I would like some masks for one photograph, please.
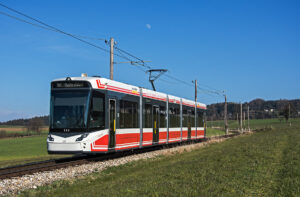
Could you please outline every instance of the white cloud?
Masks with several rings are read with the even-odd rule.
[[[151,25],[150,24],[146,24],[146,28],[151,29]]]

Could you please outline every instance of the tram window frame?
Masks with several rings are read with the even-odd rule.
[[[88,125],[89,131],[93,131],[106,128],[105,127],[106,120],[105,111],[105,94],[102,93],[98,91],[93,91],[92,93],[92,97],[91,97],[89,110]],[[101,104],[102,102],[102,109],[101,107],[99,111],[96,111],[96,108],[94,108],[94,99],[98,99],[96,98],[100,98],[103,100],[99,103]],[[95,117],[102,118],[102,124],[94,125],[91,124],[92,119],[92,115],[94,117],[93,120],[96,119],[97,121],[97,118]],[[95,113],[97,112],[101,113],[97,115],[95,116],[91,114]],[[99,105],[98,107],[100,107]]]
[[[138,128],[138,103],[136,102],[125,100],[121,99],[119,103],[120,110],[119,123],[119,128]]]

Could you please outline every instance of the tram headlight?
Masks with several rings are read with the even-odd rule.
[[[77,137],[76,141],[81,141],[88,136],[88,133],[84,133],[86,134],[82,134],[78,139]]]
[[[54,141],[54,138],[50,135],[52,134],[48,135],[48,140],[50,141]]]

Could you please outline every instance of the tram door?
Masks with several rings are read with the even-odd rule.
[[[188,140],[192,139],[191,138],[191,127],[192,123],[191,112],[192,111],[188,110]]]
[[[157,106],[153,106],[153,144],[157,144],[159,141],[159,107]]]
[[[116,101],[111,99],[110,101],[109,99],[109,148],[114,148],[115,146],[115,139],[116,123]]]

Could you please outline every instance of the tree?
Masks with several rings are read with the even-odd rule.
[[[28,123],[26,127],[27,127],[27,131],[30,132],[28,131],[32,131],[38,134],[42,133],[41,132],[41,129],[44,124],[42,123],[44,123],[42,119],[38,118],[35,118],[31,119]]]
[[[286,104],[283,109],[280,115],[282,115],[286,120],[287,123],[290,117],[290,105],[288,104]]]

